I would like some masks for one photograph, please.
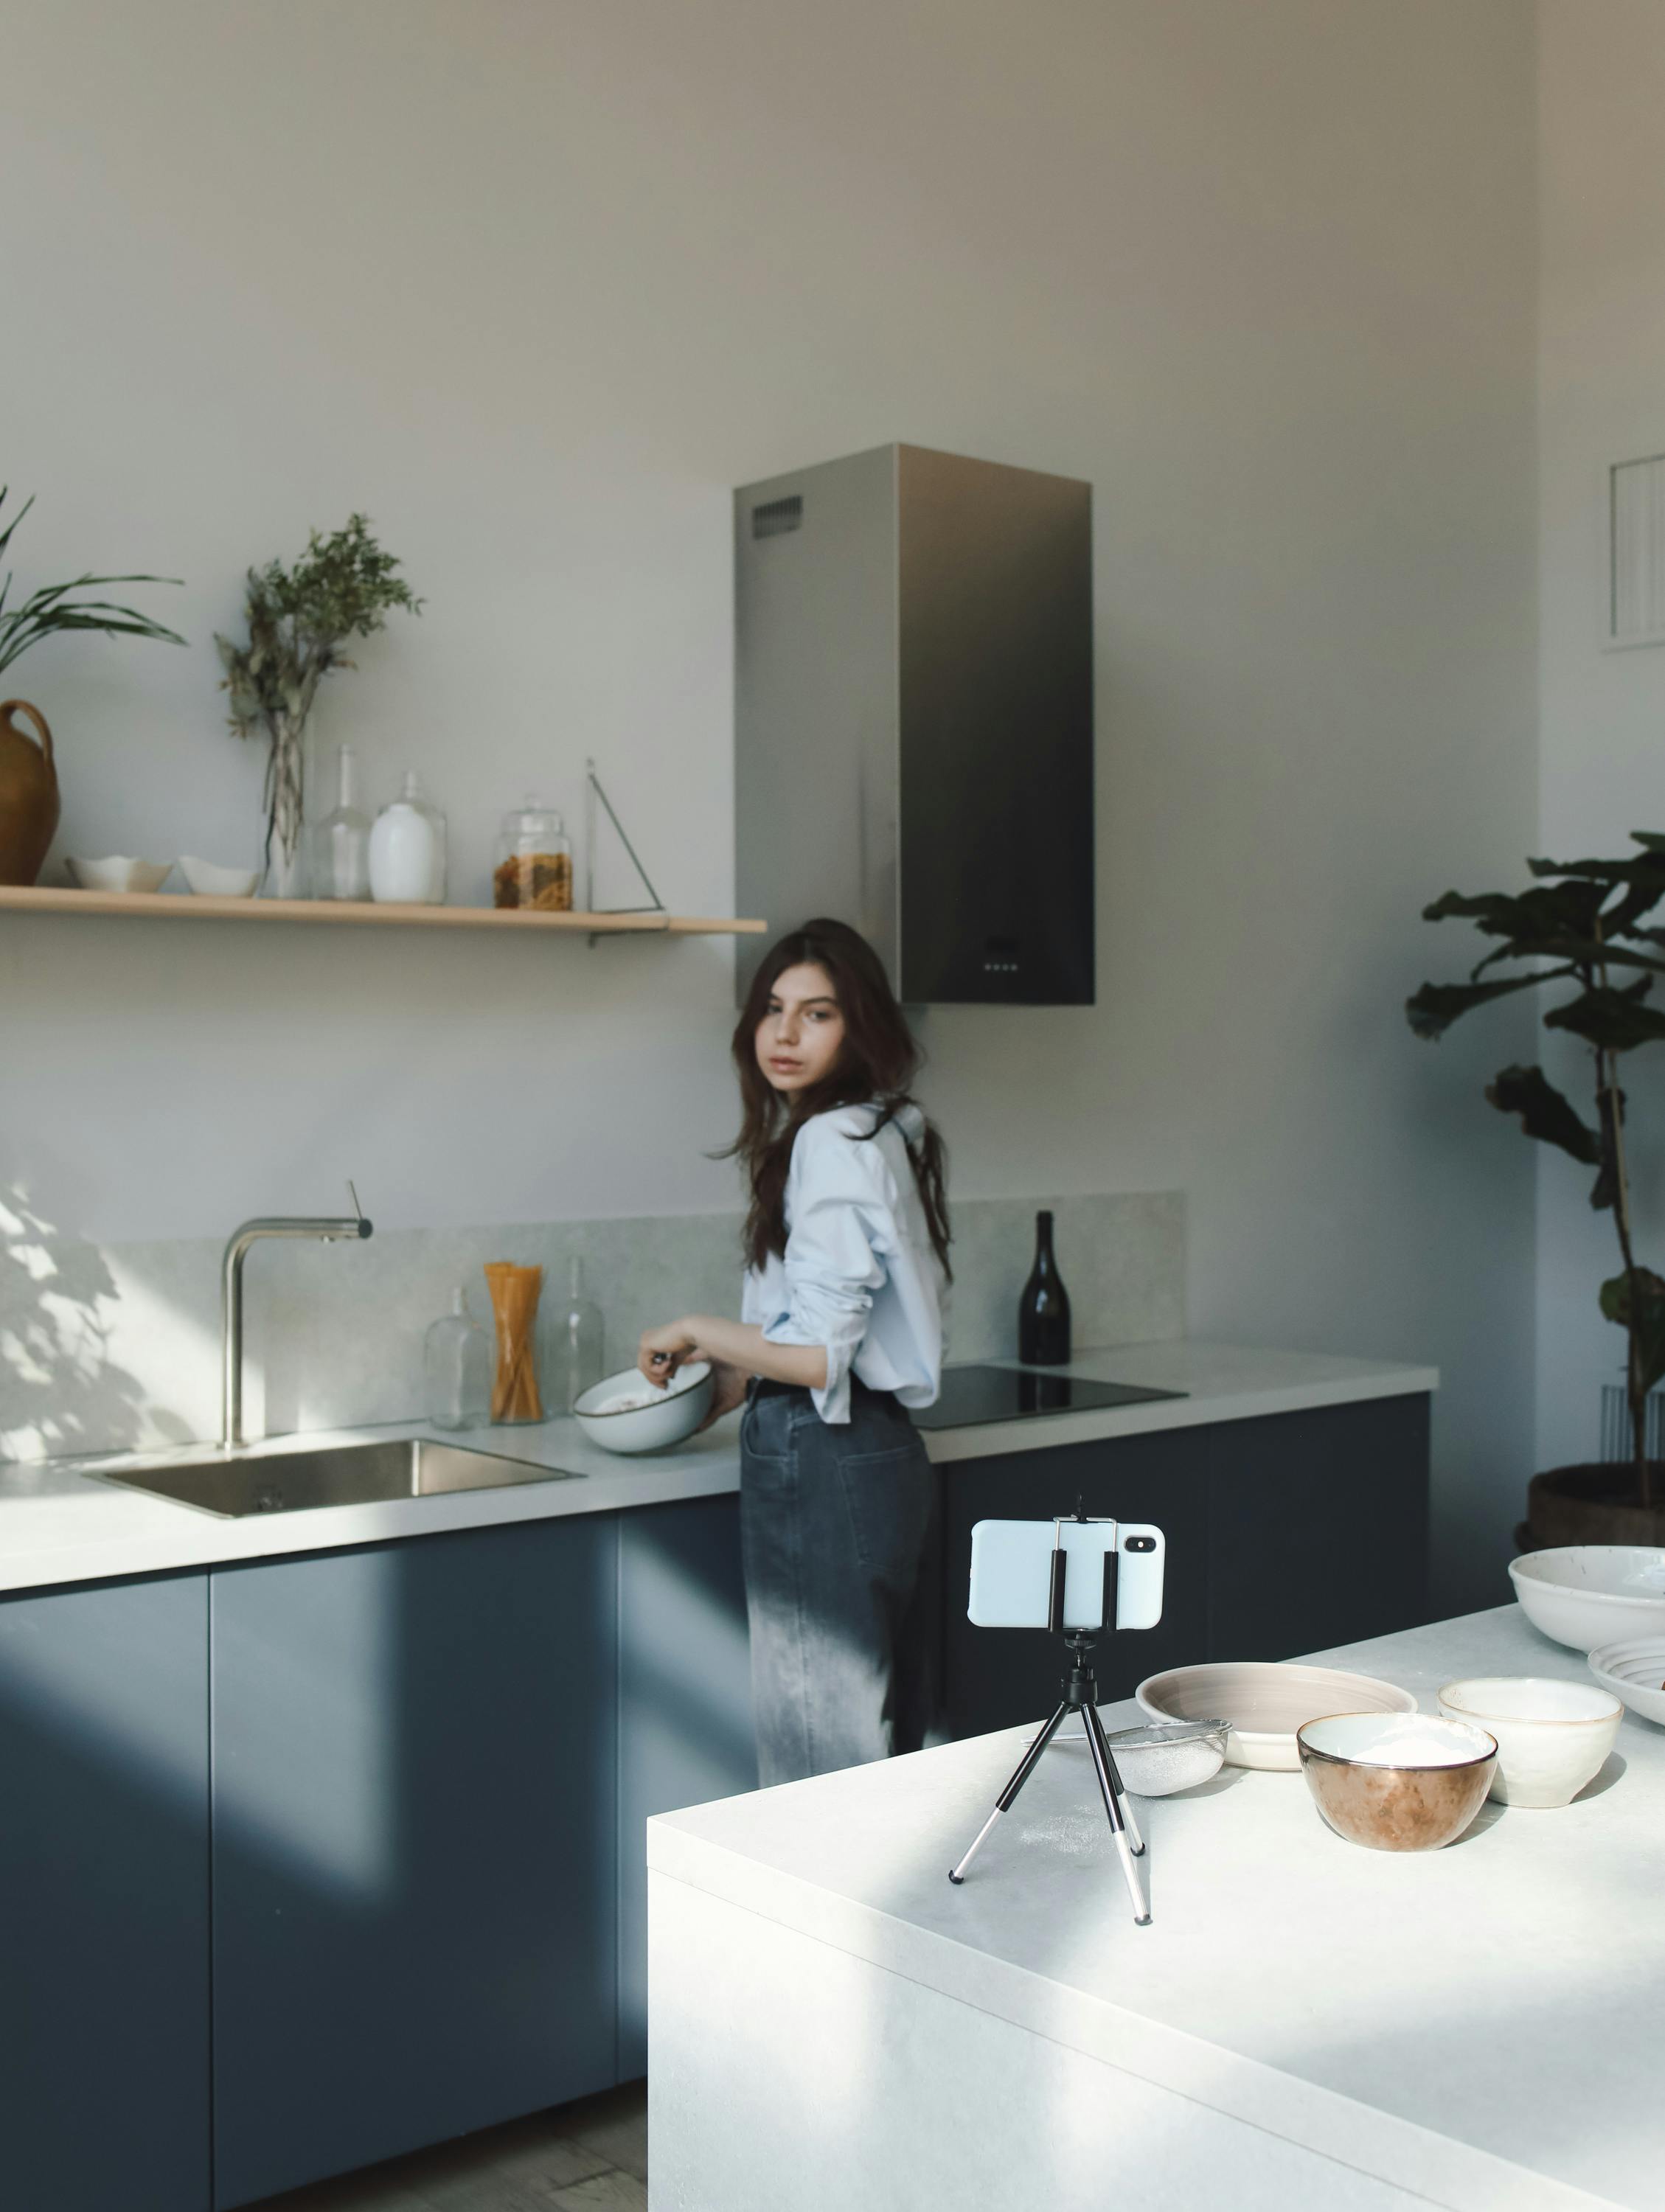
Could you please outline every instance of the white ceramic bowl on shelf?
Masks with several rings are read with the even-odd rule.
[[[684,1440],[700,1427],[709,1410],[714,1388],[709,1363],[695,1361],[681,1368],[667,1389],[651,1383],[634,1367],[611,1376],[579,1396],[574,1413],[586,1439],[612,1452],[627,1455],[666,1450]]]
[[[1556,1548],[1525,1554],[1510,1562],[1509,1570],[1518,1601],[1532,1624],[1553,1640],[1585,1653],[1601,1645],[1650,1634],[1665,1635],[1665,1547],[1586,1545]]]
[[[1600,1647],[1589,1652],[1588,1664],[1598,1685],[1618,1697],[1630,1711],[1646,1720],[1665,1728],[1665,1636],[1650,1636]]]
[[[1498,1759],[1488,1793],[1496,1802],[1543,1809],[1569,1805],[1600,1771],[1612,1749],[1622,1717],[1622,1701],[1610,1691],[1593,1683],[1531,1677],[1472,1678],[1447,1684],[1438,1694],[1441,1713],[1486,1731],[1497,1741]]]
[[[129,856],[115,855],[100,858],[70,857],[68,867],[77,886],[84,890],[125,893],[154,893],[170,872],[173,862],[153,863]]]
[[[1173,1669],[1147,1678],[1135,1692],[1140,1708],[1157,1722],[1219,1717],[1229,1724],[1224,1763],[1245,1768],[1295,1772],[1301,1764],[1295,1735],[1303,1723],[1331,1713],[1414,1713],[1418,1703],[1412,1693],[1386,1681],[1347,1672],[1292,1662],[1210,1662]]]
[[[177,863],[191,892],[201,896],[246,897],[253,896],[260,872],[223,866],[194,856],[181,856]]]

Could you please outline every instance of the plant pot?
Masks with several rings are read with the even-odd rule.
[[[1528,1518],[1516,1533],[1520,1550],[1533,1551],[1583,1544],[1665,1546],[1665,1462],[1651,1462],[1655,1504],[1645,1510],[1638,1500],[1634,1462],[1603,1462],[1571,1465],[1539,1474],[1528,1484]]]
[[[29,886],[36,881],[59,820],[60,799],[49,727],[39,710],[27,702],[14,699],[0,702],[0,884]],[[18,727],[15,717],[21,714],[33,726],[34,738]]]

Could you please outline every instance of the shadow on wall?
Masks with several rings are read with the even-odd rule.
[[[0,1459],[36,1458],[131,1448],[141,1435],[146,1394],[139,1380],[110,1357],[112,1319],[120,1292],[97,1248],[70,1243],[33,1211],[22,1186],[0,1186]]]

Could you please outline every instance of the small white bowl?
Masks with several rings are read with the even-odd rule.
[[[669,1389],[661,1392],[633,1367],[610,1376],[580,1395],[574,1414],[587,1439],[612,1452],[628,1455],[665,1450],[684,1440],[700,1427],[710,1408],[714,1388],[710,1364],[695,1361],[680,1369]],[[613,1408],[613,1401],[652,1393],[649,1402]]]
[[[125,893],[155,893],[171,871],[173,861],[157,864],[126,856],[115,855],[100,859],[70,857],[67,865],[77,885],[84,890]]]
[[[1634,1714],[1665,1728],[1665,1638],[1651,1637],[1603,1646],[1589,1652],[1588,1662],[1591,1673],[1602,1687],[1618,1697]]]
[[[1586,1654],[1599,1645],[1648,1634],[1665,1635],[1665,1547],[1587,1545],[1534,1552],[1510,1560],[1509,1569],[1516,1597],[1530,1622],[1549,1638]]]
[[[1301,1767],[1296,1731],[1307,1721],[1337,1712],[1415,1712],[1415,1696],[1386,1681],[1348,1672],[1291,1662],[1208,1662],[1169,1670],[1145,1679],[1134,1693],[1140,1708],[1156,1722],[1220,1717],[1231,1725],[1224,1755],[1225,1764],[1251,1769],[1294,1772]]]
[[[1498,1756],[1489,1793],[1493,1800],[1511,1805],[1542,1808],[1568,1805],[1599,1771],[1612,1750],[1622,1716],[1622,1701],[1613,1693],[1590,1683],[1530,1677],[1472,1678],[1447,1684],[1438,1694],[1439,1711],[1447,1717],[1483,1729],[1497,1740]]]
[[[245,897],[252,896],[258,880],[258,871],[228,867],[192,856],[181,856],[177,863],[191,892],[203,896]]]
[[[1147,1797],[1161,1797],[1198,1786],[1218,1773],[1224,1761],[1228,1730],[1223,1723],[1211,1728],[1201,1721],[1153,1723],[1110,1733],[1107,1738],[1121,1778],[1132,1794]]]

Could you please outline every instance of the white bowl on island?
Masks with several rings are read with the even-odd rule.
[[[1586,1654],[1599,1646],[1654,1633],[1665,1638],[1665,1548],[1653,1547],[1584,1545],[1529,1553],[1510,1562],[1509,1570],[1518,1602],[1532,1624],[1550,1638]]]
[[[628,1455],[662,1451],[678,1444],[699,1429],[709,1411],[714,1387],[709,1362],[692,1362],[681,1368],[668,1386],[655,1385],[634,1367],[611,1376],[580,1395],[573,1409],[585,1437],[611,1451]]]
[[[1624,1710],[1619,1698],[1607,1688],[1589,1682],[1529,1677],[1483,1677],[1448,1682],[1438,1694],[1440,1713],[1484,1730],[1496,1740],[1498,1758],[1488,1792],[1493,1800],[1507,1804],[1545,1809],[1568,1805],[1599,1773],[1613,1747]]]
[[[1624,1641],[1590,1650],[1587,1663],[1597,1683],[1617,1696],[1632,1713],[1665,1728],[1665,1635]]]

